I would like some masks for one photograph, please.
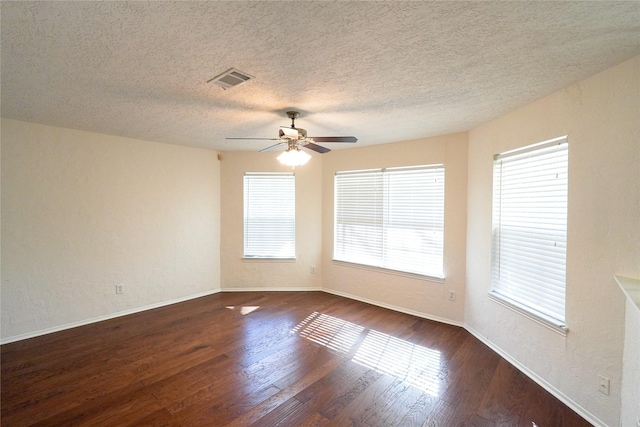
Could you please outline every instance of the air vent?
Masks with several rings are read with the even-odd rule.
[[[254,78],[254,77],[233,68],[231,68],[223,73],[207,81],[207,83],[212,83],[221,87],[225,90],[229,88],[237,86],[242,84]]]

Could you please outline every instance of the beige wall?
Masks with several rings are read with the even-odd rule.
[[[320,268],[322,198],[321,185],[322,156],[314,154],[311,160],[305,165],[294,169],[296,192],[296,258],[295,262],[272,260],[243,260],[243,217],[243,173],[248,172],[291,172],[292,168],[281,165],[277,159],[279,152],[223,152],[221,164],[221,197],[223,209],[221,220],[221,246],[222,283],[224,290],[241,289],[245,290],[258,289],[320,290],[322,281],[322,272]],[[316,274],[310,274],[310,266],[316,266]]]
[[[640,56],[470,131],[469,146],[467,265],[467,293],[465,321],[469,329],[486,340],[526,371],[556,392],[595,417],[592,421],[614,426],[620,423],[622,361],[625,309],[625,300],[613,277],[615,273],[635,278],[640,276],[640,103],[639,88]],[[569,139],[569,186],[566,319],[569,333],[564,337],[508,309],[489,300],[491,247],[492,154],[567,134]],[[598,373],[611,379],[611,396],[606,396],[598,392]]]
[[[112,315],[215,291],[220,288],[219,249],[219,164],[215,152],[2,119],[1,126],[2,239],[1,244],[2,340],[18,337],[107,317]],[[124,282],[125,294],[115,295],[115,285]]]
[[[463,324],[465,286],[466,230],[467,144],[467,133],[444,136],[397,143],[333,151],[323,156],[323,208],[323,237],[322,242],[323,288],[330,292],[352,297],[402,311],[455,324]],[[441,281],[414,277],[368,268],[362,268],[332,261],[333,243],[334,176],[337,171],[433,164],[445,164],[445,212],[444,263],[445,280]],[[456,301],[448,301],[448,290],[454,290],[457,294]]]

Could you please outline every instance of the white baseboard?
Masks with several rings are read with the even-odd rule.
[[[515,359],[508,353],[503,350],[492,342],[487,339],[481,334],[465,323],[464,328],[475,337],[489,347],[528,377],[539,385],[593,425],[599,427],[606,427],[607,425],[559,390]]]
[[[220,288],[219,289],[203,292],[167,301],[156,303],[105,315],[57,326],[10,337],[0,340],[0,344],[6,344],[31,338],[61,331],[98,322],[132,314],[165,306],[174,304],[214,294],[220,292]]]
[[[221,288],[220,292],[285,292],[289,291],[294,292],[317,291],[323,291],[322,287],[252,287],[250,288]]]
[[[431,315],[427,313],[420,312],[384,303],[376,300],[372,300],[343,292],[324,288],[322,291],[328,293],[359,301],[384,308],[418,317],[443,323],[455,326],[464,327],[463,323],[440,317]]]

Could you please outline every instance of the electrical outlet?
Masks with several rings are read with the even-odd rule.
[[[598,391],[606,395],[610,395],[610,379],[603,376],[602,375],[598,375]]]
[[[116,294],[123,294],[124,292],[124,284],[117,284],[116,287]]]
[[[455,301],[456,297],[456,292],[453,290],[449,290],[448,300],[449,299],[451,301]]]
[[[313,264],[311,267],[310,265],[310,272],[311,274],[315,274],[316,272],[316,268]]]

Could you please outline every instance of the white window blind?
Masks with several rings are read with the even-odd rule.
[[[244,178],[244,258],[295,258],[295,178],[293,173],[245,173]]]
[[[493,227],[492,262],[492,294],[558,326],[565,326],[565,297],[567,222],[568,164],[568,145],[566,136],[495,156],[494,164]]]
[[[335,203],[334,260],[349,262],[429,276],[443,278],[444,190],[444,167],[439,165],[417,167],[340,172],[335,175]]]

